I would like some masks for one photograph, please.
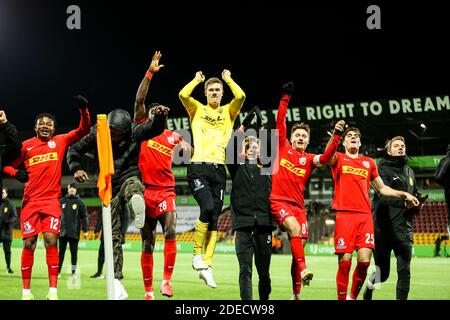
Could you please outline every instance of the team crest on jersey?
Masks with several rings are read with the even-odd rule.
[[[336,249],[343,249],[347,248],[346,243],[345,245],[345,241],[343,237],[340,237],[337,242]]]
[[[409,177],[409,183],[411,187],[414,185],[414,182],[412,177]]]
[[[282,218],[288,215],[290,213],[287,212],[283,209],[282,208],[279,212],[279,213]]]
[[[56,142],[54,140],[50,140],[49,142],[48,140],[48,147],[53,149],[54,148],[56,147]]]
[[[4,210],[3,210],[6,215],[8,212],[8,207],[5,207]]]
[[[300,165],[304,166],[306,164],[307,160],[307,158],[305,157],[301,157],[299,160]]]
[[[29,221],[25,222],[24,223],[24,231],[23,233],[24,235],[32,233],[35,231],[34,229],[31,225]]]
[[[62,205],[62,209],[65,209],[66,205],[66,203],[63,203]]]
[[[370,165],[369,161],[362,161],[362,163],[364,166],[364,167],[368,169],[370,166]]]
[[[169,144],[174,145],[175,145],[175,140],[173,136],[169,136],[168,138],[167,136],[167,140]]]
[[[73,204],[72,207],[73,210],[76,210],[77,208],[77,204]]]

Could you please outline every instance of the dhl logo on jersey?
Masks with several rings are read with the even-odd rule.
[[[149,140],[147,146],[153,149],[170,157],[171,155],[172,157],[172,149],[160,144],[153,140]]]
[[[357,175],[368,178],[368,170],[360,168],[356,168],[349,166],[342,166],[342,173],[345,174],[352,174]]]
[[[283,158],[282,158],[280,162],[280,165],[296,175],[302,177],[304,177],[306,173],[306,170],[301,168],[295,167],[295,165],[289,161]]]
[[[41,163],[49,161],[56,161],[58,160],[58,156],[57,152],[51,152],[53,153],[49,153],[41,155],[35,156],[29,159],[29,166],[32,166]]]

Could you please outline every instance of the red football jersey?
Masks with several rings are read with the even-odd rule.
[[[180,141],[182,141],[182,136],[169,130],[165,129],[163,133],[158,136],[141,143],[139,158],[138,163],[142,176],[143,183],[146,185],[166,187],[175,187],[175,179],[172,170],[172,160],[173,150]]]
[[[334,180],[334,195],[332,207],[334,210],[341,211],[347,211],[371,214],[370,193],[370,183],[379,176],[375,162],[371,157],[361,156],[355,159],[352,158],[343,153],[336,152],[337,157],[337,161],[331,168]]]
[[[29,176],[29,181],[25,184],[23,202],[24,204],[30,201],[39,201],[51,199],[58,199],[61,195],[61,187],[60,183],[62,174],[62,163],[65,159],[65,155],[67,147],[79,141],[85,135],[89,133],[90,125],[90,116],[89,112],[86,108],[85,110],[80,110],[81,116],[80,124],[78,128],[66,134],[57,135],[53,137],[48,141],[44,141],[37,137],[34,137],[23,142],[20,158],[13,161],[13,166],[18,166],[22,161]]]
[[[270,200],[278,200],[293,202],[304,210],[304,191],[312,170],[317,167],[313,164],[315,155],[303,152],[296,151],[291,145],[286,137],[287,131],[285,119],[289,100],[289,96],[284,96],[280,103],[277,116],[276,128],[279,135],[279,143],[277,155],[275,162],[272,179],[272,187]]]

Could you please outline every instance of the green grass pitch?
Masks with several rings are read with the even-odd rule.
[[[172,281],[175,296],[170,299],[181,300],[239,300],[238,267],[236,256],[231,254],[222,254],[214,256],[214,277],[218,287],[214,289],[207,287],[204,282],[198,279],[197,274],[191,267],[191,254],[178,253]],[[450,300],[450,258],[416,258],[412,260],[411,288],[409,298],[413,300]],[[63,300],[106,300],[106,285],[104,279],[90,279],[89,276],[95,273],[97,262],[97,251],[89,250],[80,250],[78,263],[79,271],[79,280],[73,280],[69,274],[70,262],[70,253],[67,249],[62,276],[58,282],[58,290],[59,298]],[[308,266],[315,274],[311,286],[302,288],[302,300],[336,300],[335,278],[337,267],[337,257],[326,256],[306,256]],[[289,300],[291,295],[290,265],[291,257],[287,255],[281,255],[273,254],[271,266],[272,292],[270,298],[274,300]],[[21,249],[13,248],[12,257],[12,268],[15,273],[11,275],[6,273],[3,254],[0,254],[0,300],[21,299],[21,287],[20,264]],[[140,252],[124,252],[124,276],[123,283],[129,295],[129,299],[140,300],[144,298],[143,284],[140,266]],[[37,249],[35,253],[35,259],[32,276],[31,289],[36,299],[41,300],[45,299],[48,289],[47,267],[45,260],[45,250]],[[396,268],[396,261],[393,257],[391,261],[391,275],[387,282],[381,285],[381,289],[374,292],[374,300],[395,300]],[[155,253],[154,285],[156,300],[169,299],[159,294],[159,286],[162,279],[163,257],[162,253]],[[257,288],[257,274],[254,267],[253,282],[254,299],[258,299]]]

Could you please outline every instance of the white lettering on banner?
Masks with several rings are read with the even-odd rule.
[[[354,116],[353,109],[355,105],[352,102],[347,104],[340,104],[330,105],[311,107],[306,107],[306,116],[308,121],[313,120],[322,120],[322,118],[326,119],[339,118],[353,118]]]
[[[437,112],[450,110],[450,101],[449,96],[428,96],[426,97],[415,97],[399,99],[379,100],[366,101],[351,103],[331,104],[301,107],[294,107],[290,106],[287,110],[286,119],[287,124],[294,122],[307,121],[339,119],[365,117],[397,115],[402,114],[422,114],[426,112]],[[278,110],[265,107],[260,107],[263,124],[269,124],[268,129],[275,127]],[[190,126],[189,117],[169,118],[167,122],[168,129],[173,131],[183,129],[189,130]],[[248,114],[248,111],[239,113],[239,123],[241,123]],[[256,124],[256,117],[252,120],[252,124]]]

